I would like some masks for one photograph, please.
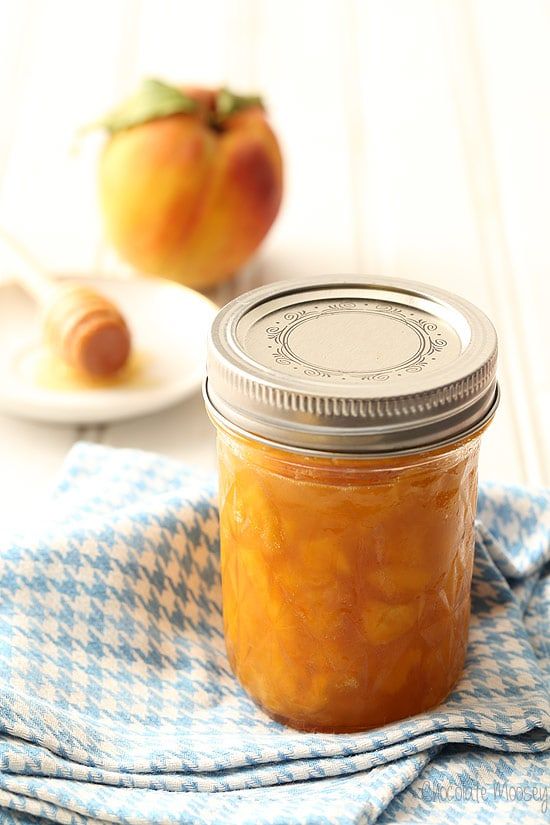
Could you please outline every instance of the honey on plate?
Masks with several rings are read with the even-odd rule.
[[[494,413],[499,398],[495,380],[496,337],[488,318],[467,302],[423,285],[383,280],[324,279],[315,283],[285,284],[253,291],[222,309],[212,331],[205,397],[218,434],[221,565],[225,639],[230,664],[247,693],[272,717],[297,729],[340,732],[364,730],[421,712],[443,701],[459,678],[466,654],[473,559],[478,457],[481,434]]]

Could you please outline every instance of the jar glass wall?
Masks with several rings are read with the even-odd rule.
[[[436,451],[384,458],[333,458],[290,451],[236,434],[218,423],[221,555],[224,623],[227,651],[233,670],[248,693],[271,717],[302,730],[342,732],[367,729],[418,713],[439,703],[447,696],[462,671],[467,643],[473,558],[479,434]]]

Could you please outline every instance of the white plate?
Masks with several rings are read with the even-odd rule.
[[[212,302],[197,292],[172,282],[159,279],[137,277],[126,280],[97,277],[79,277],[78,281],[93,287],[116,303],[124,315],[131,329],[136,362],[135,380],[111,386],[88,389],[51,389],[36,382],[36,359],[41,335],[39,310],[17,285],[0,283],[0,409],[9,414],[30,419],[61,423],[84,424],[112,421],[139,416],[165,408],[196,392],[200,386],[204,371],[207,332],[217,309]]]

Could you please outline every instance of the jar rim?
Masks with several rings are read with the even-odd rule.
[[[206,376],[202,385],[202,394],[208,416],[214,424],[233,434],[270,448],[298,455],[331,459],[345,459],[361,461],[372,461],[377,459],[407,456],[413,456],[442,449],[446,447],[451,448],[461,442],[482,432],[492,421],[500,402],[500,386],[496,384],[492,404],[482,419],[468,429],[438,442],[434,442],[406,449],[397,449],[382,451],[369,451],[365,449],[354,451],[325,450],[317,448],[299,446],[280,441],[274,440],[244,428],[222,414],[213,403],[208,392],[208,379]]]

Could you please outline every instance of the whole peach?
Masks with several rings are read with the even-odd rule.
[[[164,276],[197,288],[207,287],[228,278],[251,257],[270,228],[279,210],[282,194],[282,158],[277,139],[269,125],[259,98],[243,98],[224,90],[189,89],[182,91],[156,81],[147,81],[150,85],[145,103],[139,95],[104,123],[111,133],[101,157],[99,178],[101,203],[107,235],[121,257],[143,272]]]

